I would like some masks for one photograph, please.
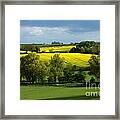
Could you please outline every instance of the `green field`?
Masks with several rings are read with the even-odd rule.
[[[96,88],[91,89],[87,88],[87,89],[84,87],[61,87],[45,86],[20,86],[20,99],[23,100],[98,100],[100,99],[99,94],[98,96],[100,90],[98,89],[94,89]],[[87,95],[86,97],[86,93],[87,91]]]
[[[71,65],[76,65],[82,67],[87,67],[89,65],[88,62],[88,61],[92,55],[93,54],[89,54],[75,53],[37,53],[38,56],[39,54],[41,61],[49,61],[54,54],[60,54],[60,58],[61,57],[67,62],[73,64]],[[27,54],[22,54],[19,56],[24,56]]]

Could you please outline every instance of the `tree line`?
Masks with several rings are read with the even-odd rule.
[[[39,53],[40,51],[40,47],[37,45],[31,44],[27,45],[29,44],[24,45],[26,44],[20,46],[20,48],[21,51],[26,51],[26,54],[28,54],[28,51]]]
[[[99,55],[100,53],[100,42],[88,41],[83,41],[79,43],[75,43],[74,45],[77,46],[72,48],[68,51],[62,51],[62,52],[77,53],[92,54],[94,54]],[[26,44],[23,44],[25,45],[21,45],[20,48],[21,51],[26,51],[26,55],[28,52],[28,51],[40,53],[40,52],[44,52],[40,50],[41,45],[29,44],[30,45]],[[65,44],[57,42],[53,41],[55,42],[52,42],[50,46],[62,46],[65,45]],[[67,44],[69,45],[73,45],[73,42],[72,44]],[[44,46],[48,46],[50,45],[42,45]]]
[[[74,47],[68,52],[73,53],[78,53],[91,54],[95,54],[99,55],[100,53],[100,42],[88,41],[83,41],[79,43],[75,46],[77,47]]]
[[[20,58],[20,76],[21,84],[23,81],[31,84],[42,84],[40,85],[46,84],[50,85],[54,84],[63,83],[84,83],[85,81],[85,77],[83,73],[84,69],[85,68],[81,68],[75,65],[71,65],[70,63],[66,63],[64,59],[60,57],[60,54],[56,54],[48,61],[50,62],[42,62],[40,58],[40,55],[38,55],[35,53],[29,53],[29,54]],[[89,63],[89,67],[86,70],[90,72],[87,74],[94,75],[95,77],[94,79],[92,76],[91,81],[93,81],[94,83],[95,79],[99,80],[100,76],[100,57],[98,56],[91,56],[91,57],[88,62]]]

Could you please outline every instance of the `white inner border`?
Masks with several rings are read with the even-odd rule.
[[[115,113],[115,5],[5,5],[5,115],[114,115]],[[20,47],[20,20],[31,20],[36,20],[90,20],[100,20],[100,32],[101,54],[101,73],[100,78],[101,76],[101,100],[60,100],[56,101],[56,100],[51,101],[47,100],[42,100],[38,101],[34,100],[20,100],[20,88],[19,77],[20,69],[19,65],[20,61],[19,51]]]

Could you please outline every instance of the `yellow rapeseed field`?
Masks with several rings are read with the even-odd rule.
[[[89,54],[75,53],[38,53],[36,54],[40,56],[40,60],[43,61],[49,61],[53,55],[58,54],[60,54],[60,57],[64,59],[67,63],[71,63],[72,65],[76,65],[81,67],[85,67],[89,65],[88,62],[88,61],[92,55],[93,54]],[[27,54],[21,54],[21,56],[25,56]]]
[[[48,47],[42,47],[41,46],[40,51],[48,52],[59,51],[68,51],[72,48],[76,46],[72,45],[70,46],[56,46],[50,47],[52,46]]]

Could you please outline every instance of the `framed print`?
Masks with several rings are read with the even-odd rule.
[[[2,8],[1,17],[1,63],[1,118],[6,119],[72,119],[119,119],[119,60],[118,62],[119,54],[119,8],[120,6],[118,1],[109,0],[95,1],[71,1],[73,0],[65,1],[59,1],[54,1],[5,1],[1,2],[1,10]]]

